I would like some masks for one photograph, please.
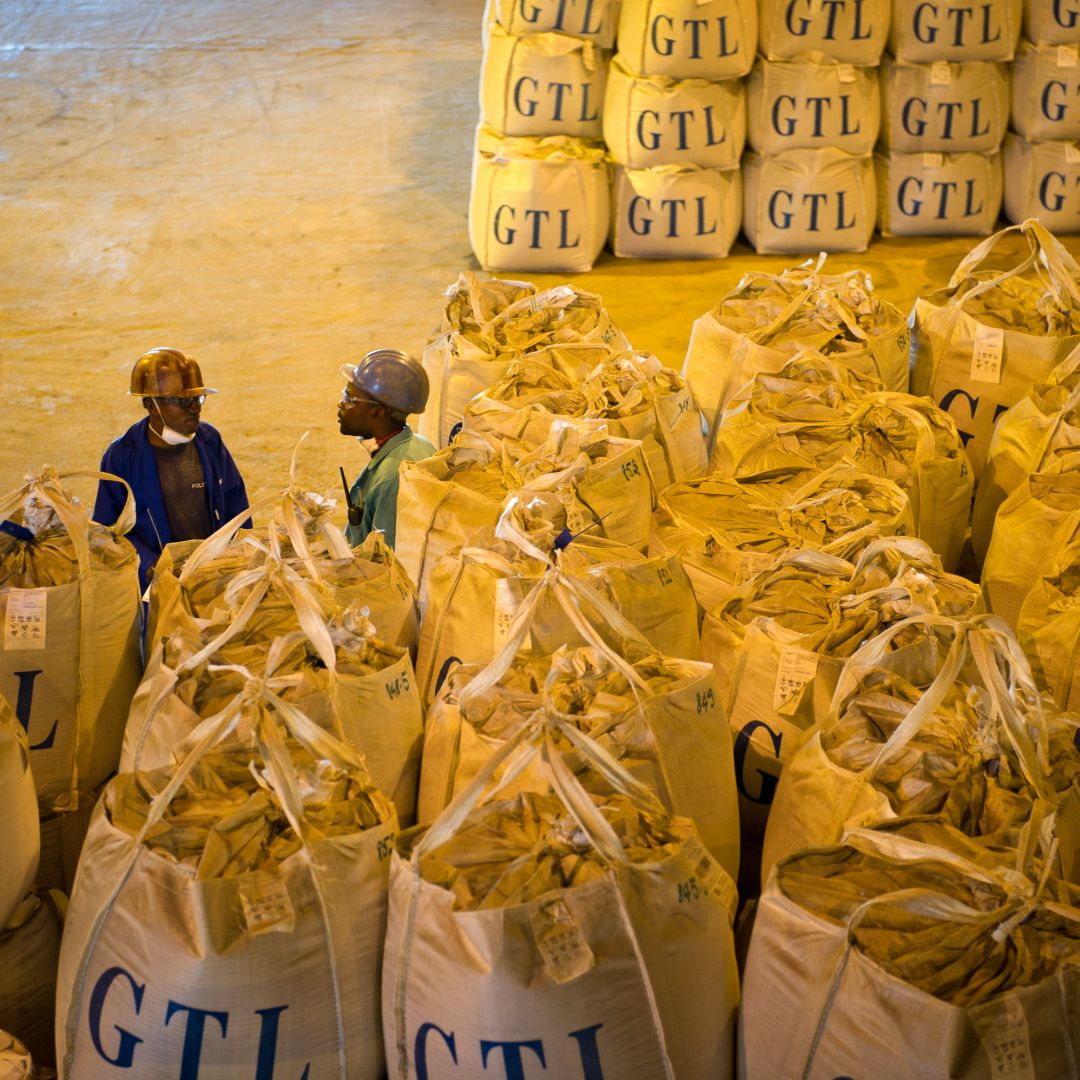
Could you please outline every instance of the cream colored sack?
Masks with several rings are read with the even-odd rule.
[[[998,509],[981,579],[988,609],[1002,617],[1015,630],[1022,604],[1042,574],[1053,569],[1057,560],[1080,533],[1080,449],[1073,448],[1056,456],[1043,471],[1033,474],[1016,488]]]
[[[91,522],[87,506],[74,500],[61,483],[70,478],[106,479],[124,483],[115,476],[93,472],[58,472],[49,465],[0,500],[0,516],[27,530],[21,539],[2,533],[0,552],[5,564],[0,579],[0,625],[4,626],[0,649],[0,694],[13,704],[30,741],[30,760],[41,811],[74,811],[116,767],[129,705],[140,675],[139,638],[140,607],[136,552],[123,537],[134,523],[135,505],[131,493],[115,525],[107,527]],[[53,549],[58,557],[57,576],[44,579],[46,554]],[[35,538],[27,509],[48,519]]]
[[[881,94],[880,148],[898,153],[942,152],[993,152],[999,148],[1008,124],[1010,107],[1008,65],[1000,62],[973,61],[966,63],[939,61],[930,64],[899,61],[886,54],[882,58],[880,72]]]
[[[742,218],[741,172],[737,169],[703,169],[693,165],[672,164],[632,170],[616,165],[614,172],[610,243],[612,252],[618,257],[641,258],[706,259],[725,258],[738,234]]]
[[[636,170],[667,164],[690,164],[712,169],[738,169],[746,137],[745,92],[741,80],[672,79],[665,76],[642,76],[622,64],[619,54],[610,63],[603,112],[603,136],[612,157],[617,163]]]
[[[617,36],[618,52],[626,69],[648,76],[662,76],[674,79],[728,80],[744,76],[751,69],[757,44],[758,24],[757,6],[737,0],[623,0]]]
[[[760,7],[760,24],[759,53],[771,60],[794,59],[811,53],[824,55],[846,64],[872,66],[878,63],[886,43],[890,18],[890,5],[887,0],[862,0],[835,7],[824,0],[762,0]]]
[[[571,273],[590,271],[606,240],[610,213],[608,166],[603,145],[561,135],[542,138],[502,137],[489,128],[479,128],[473,165],[469,214],[469,231],[472,248],[483,269]]]
[[[890,153],[874,155],[878,200],[878,228],[883,236],[986,235],[993,231],[998,218],[1002,200],[1002,162],[1000,154],[922,152],[906,154]]]
[[[1041,575],[1022,603],[1017,622],[1017,632],[1020,643],[1031,662],[1036,679],[1047,688],[1060,708],[1080,713],[1080,543],[1074,541],[1056,558],[1053,571]]]
[[[748,1080],[802,1077],[811,1080],[857,1077],[989,1080],[1078,1077],[1075,1054],[1076,998],[1080,985],[1076,893],[1059,881],[1039,882],[1037,871],[1016,872],[1017,853],[992,851],[940,826],[915,821],[902,826],[850,832],[842,846],[796,855],[782,864],[759,903],[745,974],[740,1030],[740,1076]]]
[[[0,698],[0,805],[3,809],[4,821],[0,835],[0,925],[6,925],[34,881],[38,870],[41,842],[38,818],[38,807],[33,776],[31,772],[29,743],[25,733],[5,699]]]
[[[1080,65],[1077,58],[1077,43],[1075,39],[1072,45],[1038,45],[1022,41],[1012,67],[1011,126],[1014,131],[1029,142],[1080,139]]]
[[[538,33],[510,34],[497,25],[488,36],[481,66],[480,87],[481,122],[504,135],[525,137],[566,136],[578,138],[600,138],[607,60],[606,55],[589,41],[559,33]]]
[[[743,228],[750,243],[759,254],[800,253],[816,250],[831,252],[865,252],[875,225],[876,191],[872,157],[851,155],[839,149],[827,148],[816,150],[793,150],[767,158],[752,152],[744,156],[743,173],[744,197]]]
[[[374,1080],[384,1075],[378,995],[389,854],[398,824],[391,803],[371,786],[360,758],[274,694],[266,683],[252,678],[249,688],[195,731],[191,753],[174,770],[114,777],[91,825],[65,928],[58,981],[56,1041],[64,1080],[104,1077],[120,1067],[146,1077],[175,1075],[179,1063],[191,1060],[191,1032],[206,1031],[198,1075],[206,1080],[226,1080],[249,1075],[317,1075]],[[199,817],[210,796],[237,809],[231,814]],[[215,746],[236,731],[252,749],[214,752]]]
[[[1003,230],[977,245],[959,264],[947,287],[917,299],[912,314],[912,393],[927,396],[955,418],[978,481],[998,415],[1019,400],[1080,342],[1080,268],[1064,246],[1034,218]],[[1027,253],[1007,271],[978,269],[1004,234],[1021,231],[1029,245]]]
[[[1041,0],[1024,0],[1023,31],[1025,37],[1032,42],[1043,44],[1053,44],[1076,45],[1080,36],[1080,10],[1072,0],[1060,0],[1047,4]]]
[[[632,1080],[727,1079],[734,1075],[733,1039],[739,992],[730,922],[738,898],[729,875],[708,856],[689,820],[669,817],[649,791],[572,725],[542,718],[508,743],[428,830],[404,836],[392,859],[390,908],[383,979],[383,1015],[389,1075],[397,1080],[450,1080],[496,1068],[518,1077],[541,1062],[553,1077]],[[509,778],[536,759],[546,771],[552,793],[492,801],[498,793],[481,794],[501,766]],[[593,800],[567,769],[547,730],[571,741],[579,756],[604,775],[614,795]],[[476,864],[476,852],[486,853],[499,880],[493,889],[487,866]]]
[[[1080,233],[1080,144],[1076,142],[1029,142],[1009,132],[1005,137],[1003,155],[1005,181],[1004,200],[1004,214],[1011,222],[1019,222],[1036,216],[1057,234],[1067,235]]]
[[[891,54],[900,60],[927,64],[938,61],[1012,61],[1020,35],[1023,0],[987,0],[976,7],[964,8],[947,3],[927,3],[922,0],[895,0],[890,28],[889,47]]]
[[[852,154],[863,155],[871,152],[877,139],[881,114],[880,90],[876,70],[871,67],[856,68],[849,64],[807,57],[787,61],[769,60],[759,57],[747,81],[747,137],[752,148],[762,155],[774,155],[789,150],[833,147]]]
[[[551,32],[570,35],[590,41],[602,48],[613,47],[621,0],[590,0],[584,4],[568,4],[562,0],[487,0],[484,21],[485,32],[489,32],[492,25],[497,24],[511,34],[533,34]]]

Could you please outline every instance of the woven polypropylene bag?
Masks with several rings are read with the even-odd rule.
[[[38,870],[40,847],[37,798],[30,765],[29,742],[21,726],[5,700],[0,697],[0,805],[3,809],[4,823],[0,846],[0,925],[6,924],[34,880]]]
[[[1077,46],[1038,45],[1022,41],[1012,67],[1011,108],[1011,126],[1016,133],[1029,141],[1074,140],[1080,137],[1080,99],[1077,94],[1080,83],[1080,65],[1077,61]]]
[[[942,61],[1012,61],[1020,34],[1023,0],[987,0],[977,11],[967,10],[967,18],[951,5],[922,3],[918,0],[898,0],[893,6],[889,43],[890,53],[901,60],[919,63]]]
[[[1015,224],[1036,216],[1056,233],[1068,235],[1080,232],[1080,149],[1074,141],[1029,142],[1012,133],[1007,133],[1002,150],[1005,176],[1004,209],[1006,218]]]
[[[884,0],[863,0],[859,3],[845,4],[844,8],[833,8],[807,0],[766,0],[760,6],[760,28],[759,52],[770,60],[792,59],[810,54],[823,55],[844,63],[856,65],[877,65],[886,44],[890,19],[890,5]]]
[[[492,24],[497,24],[510,33],[517,34],[554,32],[571,35],[590,41],[602,48],[611,48],[614,42],[621,0],[594,0],[584,5],[568,5],[560,0],[534,0],[524,3],[519,0],[488,0],[484,16],[485,33],[489,31]]]

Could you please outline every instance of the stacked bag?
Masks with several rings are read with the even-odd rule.
[[[1080,10],[1069,2],[1041,3],[1036,0],[1024,0],[1023,34],[1012,69],[1011,129],[1004,142],[1005,185],[1004,206],[1006,216],[1015,224],[1036,216],[1048,227],[1059,233],[1080,233]]]

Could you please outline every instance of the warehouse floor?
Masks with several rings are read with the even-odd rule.
[[[27,470],[46,462],[69,468],[94,468],[106,443],[140,416],[139,405],[124,394],[133,359],[152,346],[171,344],[194,353],[221,394],[208,403],[203,415],[222,430],[254,494],[284,483],[292,450],[304,431],[312,432],[300,456],[300,479],[317,490],[335,491],[337,464],[354,473],[365,453],[335,430],[340,364],[379,344],[419,351],[440,315],[442,293],[463,268],[475,268],[466,230],[471,141],[476,120],[482,0],[419,0],[407,6],[368,0],[6,0],[0,6],[0,294],[4,437],[0,445],[0,481],[8,491]],[[600,293],[632,343],[679,367],[693,321],[750,268],[784,268],[797,258],[757,256],[742,245],[725,261],[649,263],[603,256],[594,271],[574,283]],[[920,290],[945,280],[971,240],[878,241],[866,255],[830,258],[832,270],[866,266],[883,295],[907,310]],[[533,276],[545,286],[564,279]]]

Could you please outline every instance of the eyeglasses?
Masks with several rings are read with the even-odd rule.
[[[353,396],[347,389],[342,391],[341,402],[348,406],[364,405],[373,406],[377,406],[379,403],[369,398]]]
[[[175,406],[188,411],[192,411],[197,407],[201,407],[204,403],[206,399],[206,394],[202,394],[189,397],[180,397],[176,396],[160,397],[155,399],[160,403]]]

